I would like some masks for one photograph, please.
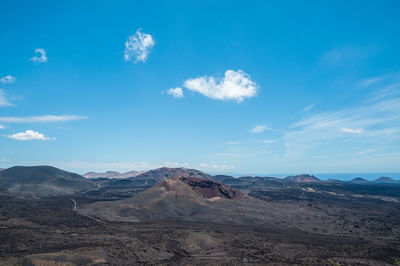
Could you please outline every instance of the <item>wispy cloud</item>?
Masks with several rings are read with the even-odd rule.
[[[86,119],[89,118],[85,116],[71,115],[45,115],[41,116],[37,116],[19,117],[0,117],[0,122],[13,123],[45,123],[58,122],[62,122],[80,120]]]
[[[254,133],[261,133],[265,131],[269,131],[278,132],[280,131],[266,126],[264,125],[256,125],[255,127],[251,129],[251,132]]]
[[[390,84],[388,85],[393,85],[394,83],[398,83],[400,78],[400,72],[395,72],[391,73],[383,74],[382,75],[371,77],[361,80],[359,84],[363,87],[367,87],[370,86],[384,83],[388,82]]]
[[[309,105],[304,108],[304,111],[307,112],[311,110],[316,104],[317,103],[313,103]]]
[[[10,75],[6,75],[6,76],[0,78],[0,82],[4,84],[9,83],[13,83],[16,79],[16,78]]]
[[[352,64],[360,61],[366,59],[376,53],[376,48],[369,46],[360,46],[350,45],[346,45],[340,46],[335,47],[328,51],[324,53],[321,57],[321,63],[329,65],[334,65],[339,66]]]
[[[251,79],[249,75],[241,70],[236,71],[232,70],[227,70],[223,78],[219,79],[211,76],[205,76],[186,80],[183,86],[188,89],[199,93],[207,97],[212,99],[223,100],[235,100],[238,102],[240,102],[247,98],[250,98],[256,96],[258,88],[258,85]]]
[[[171,95],[176,98],[182,98],[184,96],[182,88],[178,87],[176,88],[169,88],[171,89],[167,90],[167,94]]]
[[[5,129],[6,127],[5,126],[0,124],[0,129]]]
[[[302,156],[307,153],[318,154],[328,151],[336,156],[347,151],[354,146],[373,148],[382,152],[391,152],[400,138],[400,97],[392,94],[386,94],[387,90],[384,95],[380,97],[375,97],[380,94],[376,92],[373,95],[360,104],[340,110],[316,114],[303,119],[293,124],[290,131],[285,134],[283,138],[285,143],[288,156]]]
[[[355,134],[359,134],[363,133],[363,129],[361,128],[355,129],[344,127],[340,129],[340,132],[347,133]]]
[[[11,104],[6,96],[6,95],[2,89],[0,89],[0,107],[4,107],[13,106],[13,104]]]
[[[15,133],[16,134],[7,135],[8,138],[20,141],[36,140],[40,140],[44,141],[49,140],[55,140],[55,138],[52,138],[48,137],[41,133],[31,130],[26,130],[25,132]]]
[[[224,144],[231,145],[238,145],[242,143],[238,141],[227,141],[223,143],[226,143]]]
[[[142,34],[141,29],[138,29],[135,34],[129,36],[127,41],[125,42],[124,59],[128,62],[134,59],[134,63],[140,62],[144,62],[146,61],[151,50],[155,44],[155,42],[153,38],[150,34],[143,33]]]
[[[39,56],[35,56],[30,59],[35,62],[43,63],[47,62],[48,58],[47,59],[47,54],[46,50],[45,50],[41,48],[37,48],[36,50],[35,48],[35,53],[41,55]]]
[[[384,78],[385,77],[374,77],[372,78],[371,78],[364,80],[361,82],[361,86],[365,87],[368,86],[369,86],[378,82]]]

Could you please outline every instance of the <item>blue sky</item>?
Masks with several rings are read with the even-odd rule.
[[[264,1],[156,1],[70,1],[63,3],[52,1],[2,1],[0,12],[0,51],[0,166],[49,164],[80,173],[88,171],[147,169],[163,166],[184,166],[212,173],[244,173],[248,174],[342,172],[400,172],[400,3],[396,1],[319,1],[280,1],[276,3]]]

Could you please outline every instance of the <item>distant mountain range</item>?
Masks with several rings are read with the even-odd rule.
[[[85,178],[89,178],[93,179],[98,178],[110,178],[108,179],[117,178],[124,178],[135,177],[140,174],[145,172],[141,171],[133,171],[135,170],[123,173],[122,173],[115,171],[109,171],[101,173],[95,172],[89,172],[83,175]]]
[[[80,192],[85,192],[94,190],[100,186],[120,193],[123,189],[128,193],[130,191],[142,191],[172,178],[181,178],[179,182],[190,182],[191,178],[200,178],[214,182],[245,190],[271,186],[279,186],[289,183],[325,183],[358,184],[362,185],[394,184],[400,184],[400,182],[388,177],[381,177],[373,181],[369,181],[362,178],[356,178],[350,181],[329,180],[325,181],[319,179],[313,175],[304,174],[282,178],[262,176],[252,176],[234,177],[227,175],[220,175],[212,176],[196,169],[178,168],[172,168],[164,167],[144,172],[134,171],[123,173],[112,171],[101,173],[90,172],[84,175],[85,177],[49,166],[34,166],[30,167],[22,166],[16,166],[0,171],[0,193],[5,193],[23,196],[23,195],[44,196],[65,195]]]
[[[109,171],[101,173],[95,172],[89,172],[83,175],[85,177],[91,179],[99,179],[106,178],[111,179],[128,178],[138,180],[153,180],[157,182],[167,179],[171,177],[179,176],[186,177],[196,176],[200,176],[208,178],[211,176],[198,170],[193,169],[179,168],[173,168],[163,167],[157,169],[146,171],[130,171],[125,173],[121,173],[117,171]]]

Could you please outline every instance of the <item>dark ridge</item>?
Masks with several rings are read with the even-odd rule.
[[[50,166],[14,166],[0,172],[0,184],[2,188],[10,193],[18,194],[45,195],[67,194],[75,192],[88,190],[96,187],[93,182],[77,174],[69,172]]]
[[[286,177],[285,180],[296,182],[318,182],[322,181],[313,175],[305,174],[300,174],[302,175],[290,176]]]

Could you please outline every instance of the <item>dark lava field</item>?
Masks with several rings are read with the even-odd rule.
[[[226,176],[209,176],[203,173],[165,168],[141,177],[129,179],[91,179],[92,185],[80,191],[76,189],[68,194],[60,192],[52,186],[65,186],[69,182],[57,180],[51,182],[38,179],[35,184],[17,184],[33,190],[39,183],[44,196],[33,193],[13,193],[17,187],[7,182],[7,188],[1,191],[0,202],[0,265],[212,265],[400,265],[400,185],[396,183],[350,182],[310,180],[310,175],[292,180],[265,177],[250,177],[234,178]],[[43,188],[51,183],[52,190]]]

